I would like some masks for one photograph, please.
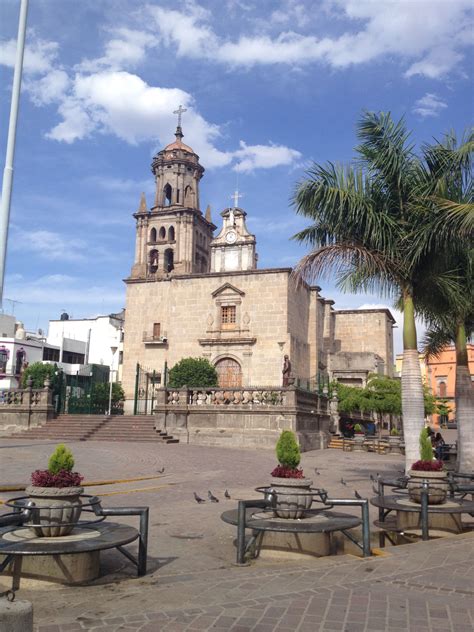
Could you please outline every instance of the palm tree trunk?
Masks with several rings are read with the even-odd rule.
[[[423,389],[417,344],[416,329],[413,299],[409,291],[405,290],[403,294],[404,319],[403,330],[403,341],[404,347],[401,382],[402,400],[402,412],[405,447],[405,468],[407,472],[413,463],[419,459],[419,435],[424,426],[424,404]]]
[[[468,473],[474,471],[474,389],[471,380],[468,362],[467,343],[464,324],[457,326],[455,343],[456,351],[456,373],[455,396],[456,416],[458,432],[458,471]]]

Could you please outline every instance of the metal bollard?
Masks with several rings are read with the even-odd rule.
[[[422,487],[420,495],[421,497],[421,516],[422,538],[423,541],[429,540],[428,513],[428,504],[429,484],[428,480],[422,480]]]

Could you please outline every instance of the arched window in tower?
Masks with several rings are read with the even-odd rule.
[[[174,241],[175,239],[175,230],[173,226],[171,226],[168,231],[168,240],[170,241]]]
[[[163,202],[163,206],[167,206],[171,205],[172,201],[172,188],[170,184],[169,183],[165,185],[163,193],[164,193]]]
[[[165,272],[171,272],[174,268],[174,253],[172,249],[166,249],[164,255],[164,268]]]
[[[165,227],[161,227],[159,231],[159,236],[160,240],[165,240],[166,236],[166,231]]]
[[[157,237],[157,233],[156,228],[152,228],[150,232],[150,242],[152,243],[156,243]]]
[[[151,273],[155,273],[157,271],[159,263],[159,255],[158,250],[154,249],[150,251],[149,256],[149,270]]]
[[[188,185],[185,189],[184,200],[184,204],[188,206],[192,206],[193,204],[193,192],[192,187]]]

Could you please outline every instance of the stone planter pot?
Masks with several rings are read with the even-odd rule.
[[[313,499],[308,493],[313,483],[312,480],[305,478],[298,479],[273,477],[271,481],[271,487],[275,492],[275,499],[274,516],[287,519],[295,519],[302,518],[306,510],[310,510]]]
[[[363,451],[363,446],[365,439],[365,434],[361,433],[356,433],[354,436],[354,450],[357,451]]]
[[[401,452],[400,448],[401,442],[401,437],[399,436],[394,436],[390,435],[389,437],[388,435],[389,452],[392,454],[400,454]]]
[[[409,499],[416,503],[421,503],[421,492],[423,479],[429,481],[428,505],[435,505],[445,503],[449,487],[446,471],[429,471],[409,470],[408,475],[410,477],[407,484]]]
[[[82,509],[82,503],[80,497],[84,490],[83,486],[62,488],[27,486],[26,492],[31,500],[35,503],[36,507],[32,511],[32,516],[30,520],[27,524],[38,524],[43,526],[29,528],[39,537],[56,537],[68,535],[73,529],[80,517]],[[73,523],[66,526],[60,526],[60,523]]]

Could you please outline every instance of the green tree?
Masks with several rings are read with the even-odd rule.
[[[462,142],[458,143],[454,132],[449,132],[442,141],[425,147],[426,164],[426,195],[430,208],[418,229],[422,252],[435,243],[441,254],[437,261],[437,267],[449,271],[456,276],[459,282],[451,293],[438,293],[431,283],[426,283],[417,295],[416,307],[428,323],[428,329],[423,342],[424,355],[437,357],[443,349],[454,344],[456,356],[455,405],[458,428],[458,469],[467,472],[474,470],[474,392],[468,363],[467,342],[474,332],[474,253],[472,239],[463,239],[462,230],[468,220],[474,218],[474,189],[472,177],[472,158],[474,147],[474,136],[472,132],[466,134]],[[450,239],[454,222],[459,234],[456,239]],[[441,229],[447,225],[449,230]]]
[[[311,225],[296,235],[296,239],[309,245],[313,250],[301,260],[295,272],[297,276],[313,279],[321,275],[331,276],[335,271],[340,289],[356,292],[376,292],[399,300],[403,313],[402,411],[406,450],[406,470],[417,459],[419,434],[424,424],[423,388],[418,356],[415,316],[415,291],[432,272],[433,262],[439,254],[438,244],[434,241],[428,242],[425,234],[415,234],[419,222],[432,202],[427,201],[426,164],[414,153],[404,121],[394,122],[389,114],[367,112],[360,119],[356,131],[361,144],[357,147],[358,162],[355,166],[341,167],[315,164],[308,172],[306,178],[298,184],[294,197],[295,211],[311,219]],[[456,279],[446,271],[436,276],[436,291],[454,293]]]
[[[110,383],[105,382],[103,383],[95,383],[92,387],[90,395],[90,405],[91,411],[98,413],[107,413],[109,408],[110,387]],[[125,394],[122,387],[119,383],[114,382],[112,385],[112,407],[115,407],[125,400]]]
[[[40,389],[44,387],[44,383],[47,378],[50,382],[54,393],[59,386],[59,371],[57,365],[45,364],[39,362],[35,362],[28,366],[23,373],[22,378],[22,387],[25,388],[30,377],[32,381],[32,388],[36,389]]]
[[[171,369],[169,373],[169,386],[172,388],[180,388],[184,386],[195,387],[213,387],[218,385],[218,376],[215,368],[206,358],[195,358],[189,357],[181,360],[175,365]]]

